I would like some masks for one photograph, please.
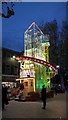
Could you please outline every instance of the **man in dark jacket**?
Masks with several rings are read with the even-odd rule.
[[[47,108],[46,107],[46,89],[44,84],[42,87],[41,93],[41,97],[43,104],[43,109]]]
[[[2,86],[2,107],[3,111],[6,103],[6,106],[8,104],[7,93],[7,87],[6,86]]]

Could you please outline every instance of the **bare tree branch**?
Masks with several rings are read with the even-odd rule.
[[[4,13],[0,13],[0,16],[5,18],[9,18],[13,15],[15,14],[13,8],[14,4],[12,2],[11,5],[11,10],[9,6],[7,6],[7,14],[6,16]],[[1,4],[6,4],[7,5],[7,2],[5,2]]]

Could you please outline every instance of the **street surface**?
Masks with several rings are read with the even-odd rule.
[[[54,96],[54,98],[47,99],[46,110],[42,109],[42,102],[20,102],[12,100],[10,101],[8,105],[6,105],[5,109],[7,109],[2,112],[2,118],[66,118],[66,93],[62,93],[64,94],[59,94]]]

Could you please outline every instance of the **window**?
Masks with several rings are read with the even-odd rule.
[[[49,79],[46,80],[49,82]]]
[[[2,73],[5,74],[5,65],[6,67],[5,63],[2,63]]]
[[[14,66],[14,75],[17,75],[18,74],[18,70],[17,66]]]
[[[23,80],[20,81],[23,83]]]
[[[6,58],[10,58],[11,56],[9,52],[6,53]]]
[[[14,75],[14,67],[15,66],[11,65],[11,75]]]
[[[10,74],[10,65],[6,65],[5,68],[5,72],[6,74]]]
[[[31,86],[33,86],[33,82],[31,80]]]
[[[46,56],[46,62],[47,60],[47,54]]]
[[[28,86],[28,82],[25,82],[25,86]]]
[[[19,87],[20,87],[20,81],[19,79],[16,83],[16,86]]]

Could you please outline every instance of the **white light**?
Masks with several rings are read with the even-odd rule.
[[[50,70],[53,70],[51,69],[53,68],[49,67]]]
[[[29,31],[31,32],[33,30],[30,29]]]
[[[12,57],[15,58],[15,56]]]
[[[56,68],[59,68],[61,66],[57,65]]]
[[[13,60],[12,56],[11,59],[12,60]]]
[[[22,62],[20,60],[17,62]]]

